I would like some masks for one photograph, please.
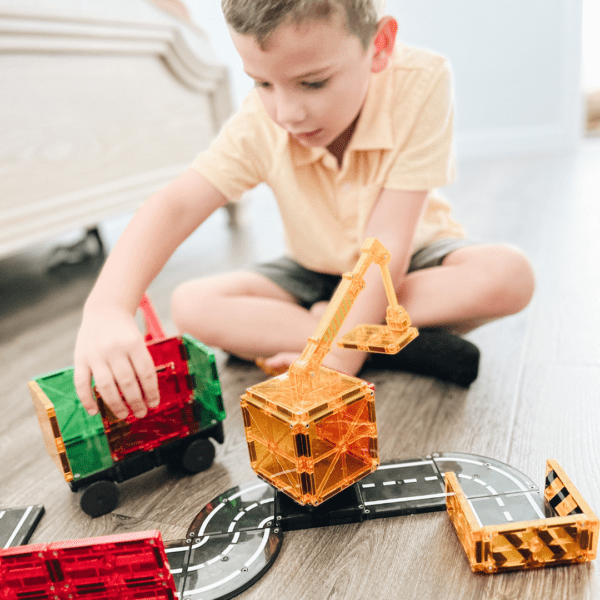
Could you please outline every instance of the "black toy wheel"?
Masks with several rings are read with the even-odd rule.
[[[118,506],[119,498],[119,490],[116,483],[105,480],[101,480],[93,483],[83,491],[80,501],[81,508],[85,513],[94,518],[107,514],[114,510]]]
[[[186,448],[182,454],[180,460],[181,467],[188,473],[198,473],[207,469],[212,465],[215,457],[215,449],[211,441],[207,439],[200,438],[190,443]]]

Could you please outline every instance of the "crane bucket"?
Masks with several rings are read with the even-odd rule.
[[[417,337],[417,329],[410,327],[405,330],[398,331],[392,330],[388,325],[374,325],[362,324],[353,329],[338,341],[338,346],[345,348],[375,353],[396,354]]]

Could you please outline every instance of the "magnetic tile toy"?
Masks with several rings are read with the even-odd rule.
[[[87,414],[76,393],[71,368],[38,377],[28,384],[48,452],[73,490],[83,489],[80,506],[89,516],[97,517],[112,511],[117,506],[119,493],[116,483],[129,479],[163,464],[171,464],[189,473],[196,473],[211,467],[216,450],[209,438],[223,444],[223,422],[225,414],[214,354],[211,350],[190,336],[166,338],[149,300],[145,296],[141,304],[148,327],[147,346],[156,368],[160,395],[160,405],[149,409],[145,418],[137,419],[131,411],[124,419],[117,418],[105,404],[95,389],[100,413],[92,417]]]
[[[89,597],[111,600],[151,598],[171,600],[175,589],[180,600],[227,600],[244,591],[268,571],[281,549],[285,532],[447,509],[473,569],[484,573],[589,561],[596,556],[598,520],[556,461],[548,461],[545,497],[530,479],[516,469],[497,460],[465,453],[433,453],[425,457],[384,463],[379,469],[318,507],[302,506],[266,482],[258,480],[233,488],[213,499],[193,519],[184,539],[162,542],[154,532],[10,548],[0,551],[0,600],[17,600],[52,597],[61,600]],[[451,471],[445,473],[448,489],[443,488],[442,466],[451,466],[463,476],[459,478]],[[469,496],[460,489],[459,480],[472,486]],[[82,586],[90,586],[91,595],[83,595]],[[165,572],[165,556],[172,581]],[[125,580],[131,587],[119,588]],[[140,588],[143,579],[149,587]]]
[[[341,339],[340,346],[374,352],[396,353],[418,335],[416,329],[411,327],[408,315],[398,304],[388,267],[390,255],[377,239],[369,238],[364,243],[361,256],[354,270],[344,275],[330,302],[326,312],[300,357],[291,365],[289,371],[248,389],[241,401],[246,436],[252,467],[258,475],[288,495],[299,504],[317,506],[374,471],[379,463],[374,395],[374,387],[358,378],[324,367],[322,363],[357,296],[364,287],[364,274],[373,261],[380,266],[389,304],[385,325],[358,326]]]
[[[87,597],[102,600],[126,600],[147,599],[174,600],[176,591],[174,580],[170,572],[160,531],[141,532],[18,547],[0,551],[0,598],[7,600],[50,598],[58,600],[82,600]]]
[[[598,519],[557,462],[548,459],[544,503],[538,493],[526,491],[514,494],[494,495],[484,503],[481,499],[468,500],[455,473],[446,473],[447,510],[467,557],[472,570],[490,573],[507,570],[526,569],[555,565],[586,562],[596,557],[599,524]],[[494,516],[489,515],[490,507],[497,509]]]

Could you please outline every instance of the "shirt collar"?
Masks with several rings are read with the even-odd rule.
[[[301,167],[316,162],[328,153],[327,149],[323,147],[307,147],[303,146],[289,134],[285,132],[288,137],[292,152],[292,159],[294,164]]]

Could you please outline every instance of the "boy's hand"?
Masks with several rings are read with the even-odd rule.
[[[76,342],[75,357],[74,383],[81,402],[90,415],[97,414],[98,408],[91,386],[91,377],[105,403],[120,420],[127,416],[129,407],[137,418],[143,418],[147,413],[147,409],[159,405],[159,396],[157,378],[154,364],[146,346],[144,338],[136,324],[133,316],[125,310],[112,307],[104,307],[99,309],[86,310]]]

